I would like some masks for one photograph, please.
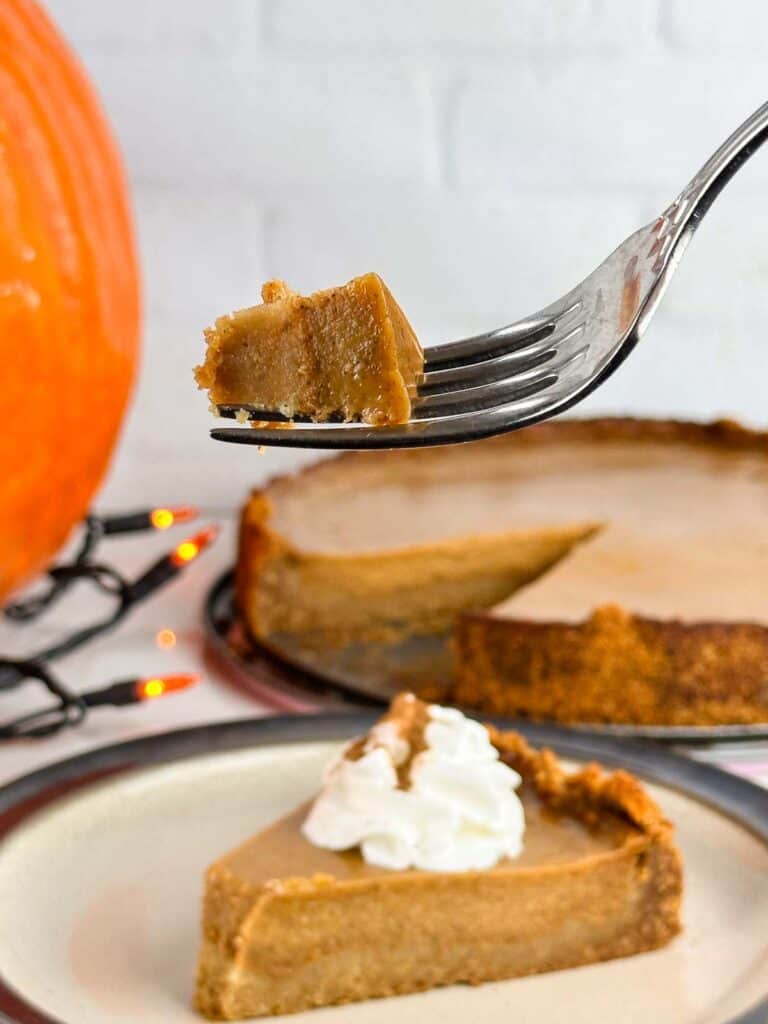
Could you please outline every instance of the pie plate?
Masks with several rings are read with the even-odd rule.
[[[281,694],[284,709],[323,707],[386,705],[398,691],[427,685],[432,691],[437,681],[446,679],[451,670],[450,637],[446,635],[412,637],[394,644],[360,644],[335,650],[316,651],[299,646],[294,638],[287,635],[271,637],[267,648],[248,636],[234,606],[233,571],[229,570],[215,582],[206,599],[204,622],[208,642],[220,659],[224,661],[242,688],[265,700],[265,688]],[[590,723],[569,725],[570,729],[602,735],[649,738],[677,743],[701,743],[766,739],[768,735],[767,723],[688,726]]]
[[[369,728],[373,714],[343,713],[248,720],[177,731],[93,751],[20,778],[0,791],[0,1020],[19,1024],[192,1024],[199,1019],[190,1004],[198,942],[203,870],[212,859],[312,794],[325,761],[342,741]],[[685,863],[684,933],[662,950],[612,962],[472,988],[457,987],[280,1018],[318,1024],[418,1024],[426,1020],[543,1021],[648,1023],[766,1022],[768,1012],[768,791],[711,767],[639,741],[587,736],[549,726],[529,725],[522,730],[534,745],[548,745],[573,764],[596,759],[609,766],[623,766],[642,777],[676,828]]]

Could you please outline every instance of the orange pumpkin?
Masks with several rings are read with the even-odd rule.
[[[134,379],[139,343],[140,309],[137,263],[127,192],[119,155],[101,108],[81,67],[47,15],[31,0],[0,0],[0,409],[0,601],[16,586],[46,566],[88,506],[107,465]]]

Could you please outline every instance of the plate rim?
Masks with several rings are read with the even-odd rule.
[[[759,741],[768,740],[768,722],[752,724],[724,724],[719,726],[671,725],[637,725],[622,723],[577,723],[561,724],[564,729],[591,735],[642,738],[671,743],[698,744]],[[330,693],[351,703],[354,709],[385,706],[387,702],[368,693],[359,692],[344,682],[326,677],[308,667],[296,664],[275,650],[249,637],[259,656],[269,664],[271,682],[292,697],[302,697],[306,700],[322,699]],[[252,662],[235,650],[218,627],[217,609],[221,601],[227,600],[231,608],[234,589],[235,567],[231,566],[216,577],[206,592],[203,607],[203,623],[206,641],[214,651],[231,669],[255,679]],[[518,726],[530,720],[524,719],[507,719]],[[471,714],[473,709],[461,708]]]
[[[376,712],[362,710],[312,714],[253,717],[170,730],[96,748],[50,764],[0,786],[0,859],[3,841],[40,810],[81,789],[140,768],[150,768],[198,757],[258,746],[276,746],[294,743],[341,740],[366,731],[379,716]],[[651,782],[673,788],[715,810],[745,828],[768,848],[768,789],[709,764],[694,760],[653,741],[592,734],[546,723],[518,722],[495,718],[490,720],[501,728],[515,728],[535,745],[552,747],[560,756],[584,762],[597,760],[612,768],[622,767]],[[5,1024],[77,1024],[47,1015],[14,990],[0,974],[0,1023]],[[764,1024],[768,1017],[768,992],[757,1004],[724,1024]]]

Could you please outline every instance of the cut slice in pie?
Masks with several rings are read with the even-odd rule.
[[[686,724],[768,722],[768,451],[768,436],[724,422],[707,425],[652,420],[610,419],[548,423],[500,438],[450,448],[352,455],[329,461],[255,492],[244,510],[237,569],[238,603],[251,632],[268,645],[286,634],[314,648],[383,641],[455,627],[456,681],[447,699],[488,712],[575,721]]]
[[[268,282],[262,289],[263,304],[221,317],[205,332],[207,351],[205,362],[194,371],[199,387],[207,389],[213,405],[248,405],[293,417],[299,415],[319,421],[337,418],[380,425],[406,422],[410,416],[412,395],[423,368],[423,351],[407,319],[378,274],[370,273],[339,286],[304,297],[292,291],[281,281]]]
[[[407,993],[459,982],[478,983],[561,969],[651,950],[667,943],[680,929],[682,866],[671,827],[635,778],[621,771],[608,776],[595,766],[566,775],[552,753],[532,751],[518,734],[491,732],[503,759],[523,777],[521,792],[526,819],[523,854],[486,870],[447,872],[387,870],[367,864],[356,850],[338,853],[312,846],[299,830],[308,810],[303,806],[213,864],[207,873],[201,954],[195,1002],[209,1018],[232,1020]]]

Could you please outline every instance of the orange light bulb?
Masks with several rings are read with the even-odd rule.
[[[181,674],[168,675],[161,677],[152,677],[140,680],[136,683],[135,690],[138,699],[143,700],[154,699],[170,693],[186,689],[200,682],[200,675],[187,673]]]
[[[164,530],[173,525],[174,519],[172,511],[166,508],[156,508],[150,514],[150,519],[154,528],[160,530]]]
[[[154,678],[145,681],[143,685],[143,698],[152,698],[161,696],[165,691],[165,684],[164,680],[158,678]]]
[[[176,560],[180,563],[186,563],[193,560],[198,554],[200,550],[198,544],[191,540],[183,542],[176,547],[175,554]]]
[[[209,545],[218,537],[219,529],[215,526],[209,526],[194,536],[181,542],[170,555],[171,562],[178,567],[182,567],[192,561]]]
[[[193,506],[182,506],[171,508],[162,507],[154,509],[150,514],[150,520],[154,528],[160,530],[164,530],[177,524],[189,521],[197,517],[198,513],[198,509]]]

